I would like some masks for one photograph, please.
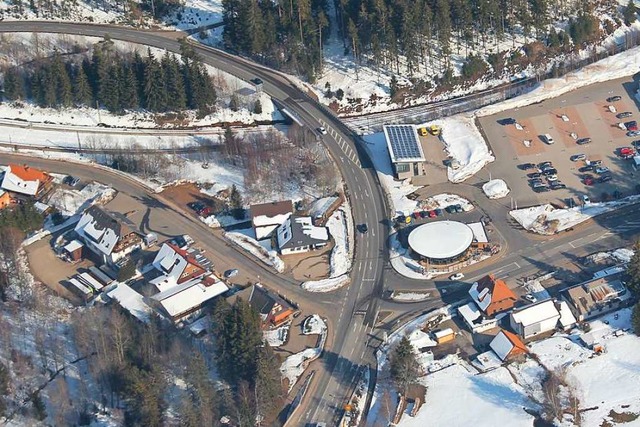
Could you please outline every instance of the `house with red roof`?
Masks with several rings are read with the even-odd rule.
[[[36,197],[40,196],[50,189],[53,182],[53,177],[47,173],[26,165],[9,164],[4,173],[0,187],[4,190],[15,193]]]
[[[517,301],[517,297],[502,279],[496,279],[494,275],[487,275],[480,279],[471,286],[469,293],[474,302],[485,315],[491,317],[498,313],[512,309]]]
[[[525,354],[528,353],[527,347],[517,335],[508,331],[501,329],[490,343],[489,346],[503,362],[507,360],[512,359]]]

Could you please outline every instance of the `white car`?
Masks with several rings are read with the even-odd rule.
[[[583,204],[591,204],[590,199],[587,195],[583,195],[582,198]]]
[[[460,273],[458,273],[451,275],[449,278],[450,280],[455,281],[463,279],[465,277],[464,274]]]
[[[527,294],[523,296],[523,298],[533,303],[537,302],[537,298],[531,294]]]
[[[322,126],[317,129],[322,135],[326,135],[327,133],[326,129]]]
[[[550,145],[554,144],[555,141],[554,140],[549,134],[545,134],[541,136],[543,141],[547,144]]]
[[[557,175],[553,174],[551,175],[546,176],[547,181],[551,182],[558,181],[558,179]]]

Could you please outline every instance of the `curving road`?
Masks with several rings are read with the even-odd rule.
[[[356,136],[330,112],[311,99],[285,76],[277,72],[238,57],[210,48],[194,44],[194,49],[207,64],[246,80],[258,77],[263,80],[263,91],[298,116],[304,124],[314,129],[322,125],[330,132],[322,138],[343,177],[351,203],[355,224],[368,223],[369,233],[356,237],[355,256],[351,276],[352,282],[345,292],[338,293],[340,300],[332,305],[330,320],[333,332],[328,341],[323,367],[319,371],[312,387],[313,397],[306,400],[308,411],[302,411],[294,424],[302,425],[320,422],[334,423],[346,399],[347,390],[358,370],[358,366],[371,359],[371,352],[367,352],[367,330],[373,326],[383,288],[383,267],[388,264],[385,242],[388,230],[386,199],[367,154],[356,142]],[[103,37],[108,34],[111,38],[155,47],[178,53],[180,49],[174,33],[158,33],[114,26],[36,21],[0,22],[0,32],[30,32],[59,33]],[[123,191],[141,191],[128,183]],[[185,231],[194,226],[185,222]],[[53,170],[64,171],[64,167],[59,166]],[[113,178],[105,178],[107,183],[113,183]],[[44,161],[32,161],[37,165]],[[355,311],[364,314],[354,316]],[[198,234],[200,240],[204,235]]]

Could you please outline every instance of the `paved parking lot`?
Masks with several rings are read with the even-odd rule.
[[[503,178],[511,189],[511,194],[520,206],[529,206],[547,202],[566,203],[567,198],[577,199],[585,194],[593,200],[601,200],[606,197],[610,197],[617,191],[625,195],[635,192],[636,183],[635,170],[632,166],[634,160],[624,160],[618,156],[618,148],[628,146],[640,137],[627,137],[625,131],[617,127],[617,123],[640,119],[639,104],[633,96],[639,84],[630,77],[586,87],[544,102],[490,116],[480,118],[481,127],[498,161],[488,166],[493,178]],[[519,170],[518,165],[525,163],[538,163],[550,160],[558,171],[559,181],[565,184],[568,188],[536,194],[530,187],[527,176],[531,171]],[[578,171],[585,165],[584,161],[571,162],[570,157],[578,153],[585,154],[588,159],[599,160],[611,170],[612,179],[608,182],[585,186],[583,179],[586,173],[598,178],[598,173]],[[505,118],[514,118],[523,127],[520,131],[514,124],[503,125],[498,122]],[[555,141],[554,145],[545,144],[539,137],[548,133]],[[615,114],[626,111],[634,113],[630,118],[617,119]],[[592,142],[585,145],[576,145],[576,138],[591,138]],[[619,101],[610,103],[605,100],[616,94],[623,98]],[[609,111],[608,105],[612,105],[618,110],[614,113]]]

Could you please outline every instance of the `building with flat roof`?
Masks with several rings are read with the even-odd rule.
[[[416,176],[425,175],[425,158],[416,127],[409,124],[401,125],[384,125],[383,129],[394,173],[395,178],[402,180]]]
[[[474,240],[474,234],[472,229],[466,224],[454,221],[445,220],[426,223],[415,228],[410,234],[408,238],[408,244],[412,251],[431,264],[450,264],[467,258],[469,251]]]

